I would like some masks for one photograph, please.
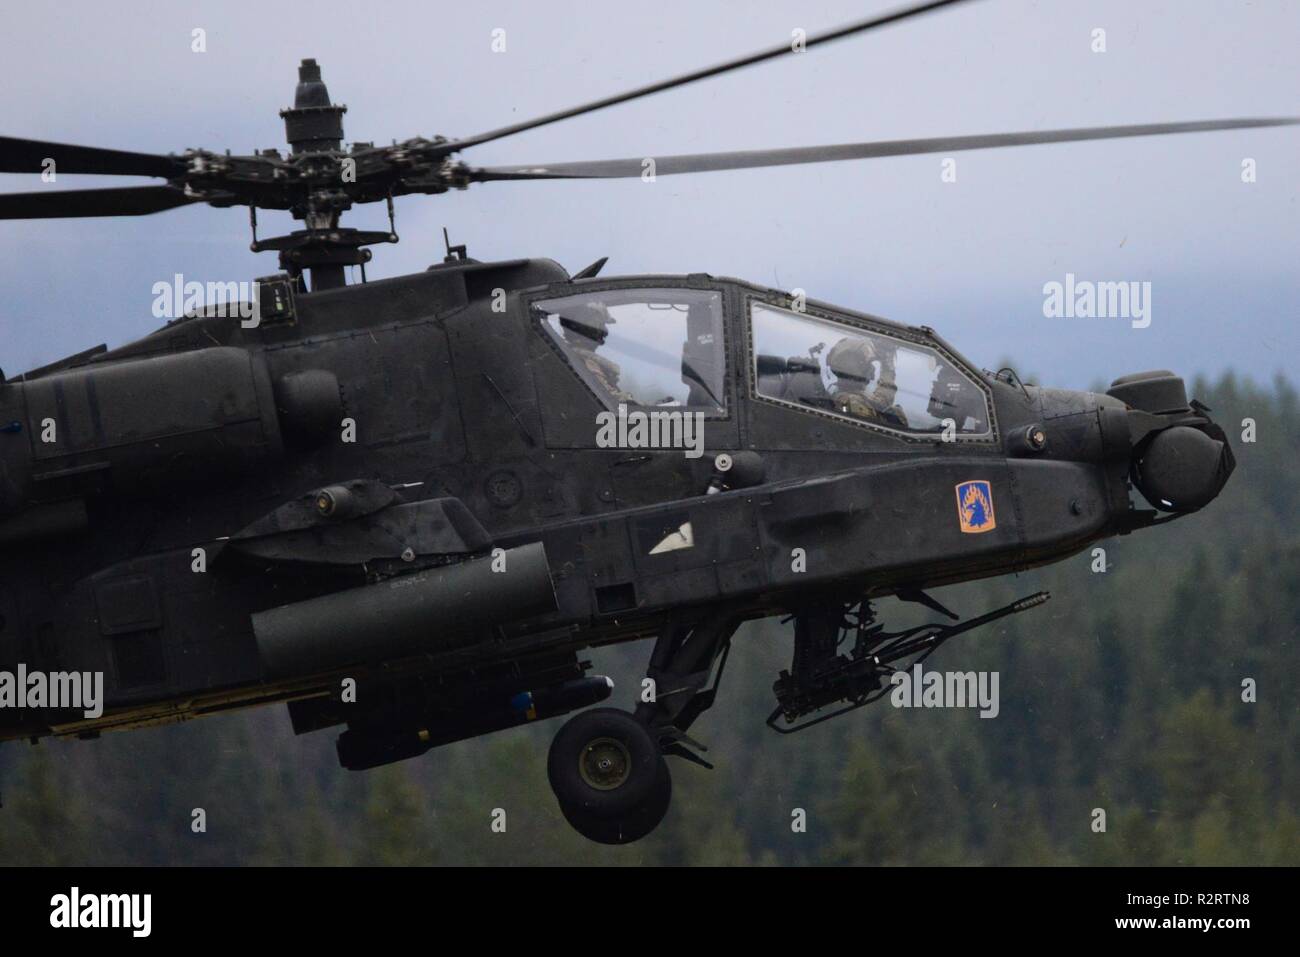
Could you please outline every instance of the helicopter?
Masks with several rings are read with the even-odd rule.
[[[549,746],[547,774],[563,817],[589,840],[622,845],[650,834],[671,805],[670,756],[711,768],[691,728],[714,703],[736,632],[753,620],[789,616],[794,622],[792,664],[775,679],[772,730],[792,734],[882,699],[893,681],[954,637],[1048,601],[1041,591],[964,621],[929,594],[937,586],[1001,576],[1062,560],[1098,541],[1190,516],[1215,500],[1236,467],[1225,433],[1172,371],[1123,374],[1103,393],[1045,388],[975,366],[937,332],[741,280],[707,274],[603,276],[604,258],[574,273],[545,257],[478,262],[460,245],[420,274],[367,280],[371,246],[396,242],[393,197],[438,194],[487,182],[646,177],[1042,144],[1294,125],[1297,117],[1210,120],[498,167],[472,166],[459,156],[478,145],[915,18],[963,1],[939,0],[902,9],[569,109],[469,136],[344,145],[343,106],[333,103],[316,60],[302,60],[293,106],[281,111],[290,152],[148,154],[0,136],[0,172],[155,176],[162,185],[0,194],[0,219],[145,215],[193,204],[249,208],[253,252],[276,251],[281,271],[255,280],[239,308],[196,307],[140,339],[111,350],[102,344],[0,382],[0,741],[98,735],[283,703],[297,735],[336,728],[339,765],[360,771],[416,757],[445,744],[572,713]],[[655,641],[634,709],[600,708],[614,688],[582,655],[595,648],[644,639]],[[875,605],[888,596],[928,608],[935,622],[889,631]],[[342,227],[343,212],[376,201],[387,204],[389,230]],[[289,211],[303,227],[273,239],[257,237],[257,209]]]

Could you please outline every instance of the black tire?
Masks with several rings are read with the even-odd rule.
[[[580,816],[611,819],[623,818],[647,804],[661,775],[667,775],[666,764],[654,738],[645,727],[630,714],[616,709],[600,708],[578,713],[562,727],[553,739],[548,758],[548,778],[561,807]]]
[[[644,804],[622,816],[612,818],[594,815],[587,811],[567,807],[561,802],[561,810],[569,824],[583,836],[595,842],[608,845],[620,845],[637,841],[651,833],[663,820],[670,804],[672,791],[671,776],[665,762],[661,762],[659,771],[650,794]]]

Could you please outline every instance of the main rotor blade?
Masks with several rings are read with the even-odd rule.
[[[667,90],[792,53],[792,43],[785,44],[758,52],[571,108],[445,144],[449,153],[552,123]],[[930,1],[839,27],[824,33],[807,37],[804,43],[805,48],[827,43],[967,1],[963,0],[930,0]]]
[[[122,151],[69,144],[62,144],[22,138],[0,137],[0,173],[41,173],[47,168],[46,159],[53,159],[55,173],[63,173],[152,176],[171,178],[186,170],[184,162],[170,156]]]
[[[566,162],[547,165],[471,168],[466,172],[472,181],[532,180],[589,178],[637,178],[649,171],[648,160],[653,159],[653,174],[664,175],[802,164],[1015,146],[1223,130],[1281,126],[1300,124],[1300,117],[1271,118],[1251,118],[1083,128],[1029,132],[869,142],[849,144],[592,161]]]
[[[170,186],[138,186],[130,187],[81,190],[46,191],[0,194],[0,219],[23,219],[144,215],[203,201],[199,198],[188,196],[183,190]]]

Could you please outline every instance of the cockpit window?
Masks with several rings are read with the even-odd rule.
[[[912,433],[941,433],[948,428],[964,436],[990,433],[990,416],[985,392],[934,348],[827,319],[753,302],[750,315],[756,390],[760,396],[818,410],[883,428]]]
[[[651,407],[680,407],[716,415],[725,412],[725,355],[723,343],[721,294],[715,291],[667,288],[659,289],[611,289],[532,303],[533,314],[566,354],[582,378],[611,408],[620,403]]]

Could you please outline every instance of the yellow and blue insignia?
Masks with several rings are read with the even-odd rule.
[[[990,482],[982,480],[973,480],[957,484],[956,491],[960,529],[964,533],[982,533],[996,528],[996,524]]]
[[[526,720],[531,721],[536,720],[538,716],[537,708],[532,693],[526,691],[515,695],[510,702],[511,708],[518,713],[522,713]]]

